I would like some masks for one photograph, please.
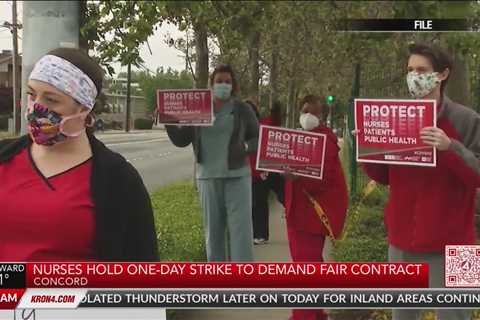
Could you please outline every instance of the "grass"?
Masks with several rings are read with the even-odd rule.
[[[205,245],[201,210],[197,193],[190,180],[170,184],[162,188],[151,194],[151,199],[154,212],[159,250],[161,261],[165,262],[196,261],[206,261]],[[176,310],[169,309],[167,312],[167,319],[175,319],[176,315]]]
[[[201,210],[197,193],[191,181],[184,181],[168,185],[158,190],[151,195],[155,218],[160,256],[162,261],[206,261],[204,234],[203,230]]]

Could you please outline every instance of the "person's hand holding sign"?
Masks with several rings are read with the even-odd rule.
[[[451,140],[442,129],[434,127],[425,127],[420,131],[420,135],[423,142],[428,145],[435,147],[441,151],[445,151],[449,149],[451,142]]]

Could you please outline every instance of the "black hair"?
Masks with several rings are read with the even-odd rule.
[[[328,109],[325,105],[325,98],[322,94],[322,96],[311,94],[309,94],[305,96],[300,100],[300,107],[299,105],[300,110],[303,108],[304,104],[308,103],[309,104],[316,104],[320,106],[320,116],[323,121],[326,121],[326,119],[328,115]]]
[[[416,43],[409,46],[409,52],[407,62],[411,55],[421,55],[428,59],[432,65],[435,72],[442,72],[449,68],[450,72],[446,79],[442,81],[440,89],[442,94],[452,71],[453,67],[453,61],[450,55],[443,49],[437,46],[431,46],[424,44],[420,44]]]
[[[305,96],[300,101],[300,106],[299,104],[300,109],[303,108],[304,104],[308,103],[311,104],[320,104],[321,100],[321,99],[319,96],[311,94],[309,94]]]
[[[210,77],[210,86],[213,88],[215,75],[219,73],[229,73],[232,79],[232,94],[233,96],[237,95],[239,88],[238,89],[238,84],[236,80],[235,74],[232,67],[230,65],[226,64],[221,64],[217,66],[216,66]]]

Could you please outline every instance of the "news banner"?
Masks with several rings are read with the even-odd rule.
[[[0,309],[62,309],[116,307],[152,307],[177,309],[226,308],[319,308],[342,309],[403,308],[477,308],[480,303],[480,290],[476,288],[456,288],[428,289],[428,265],[421,263],[0,263]],[[478,282],[479,275],[477,271],[472,278]],[[457,278],[453,285],[459,285]],[[455,280],[450,273],[450,280]],[[462,271],[460,264],[458,271]]]

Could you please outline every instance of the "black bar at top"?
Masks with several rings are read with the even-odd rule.
[[[433,32],[464,31],[477,32],[480,30],[478,21],[465,19],[344,19],[339,21],[337,27],[337,31],[377,32]]]
[[[0,263],[0,289],[21,289],[26,288],[26,264],[8,263]]]

